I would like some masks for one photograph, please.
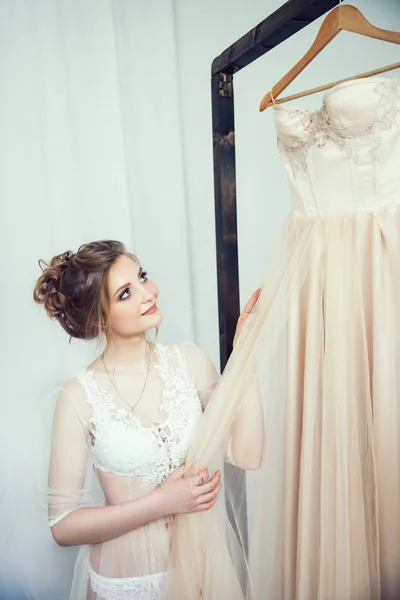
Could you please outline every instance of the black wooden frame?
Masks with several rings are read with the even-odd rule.
[[[235,74],[337,5],[339,0],[289,0],[277,10],[223,52],[212,62],[212,115],[214,162],[214,180],[217,268],[219,321],[220,365],[223,371],[231,353],[236,325],[240,310],[236,186],[235,145],[234,105],[233,79]],[[236,516],[242,523],[241,541],[247,553],[247,508],[244,504],[236,508]],[[226,465],[225,476],[227,486],[234,480],[244,489],[246,484],[244,471],[233,475],[234,466]],[[235,529],[235,521],[232,517],[231,522]],[[292,57],[295,64],[296,57]]]

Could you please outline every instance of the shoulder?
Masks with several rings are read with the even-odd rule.
[[[90,418],[91,414],[91,408],[87,401],[88,399],[87,393],[83,381],[83,372],[66,381],[58,390],[56,406],[56,414],[65,416],[70,415],[77,415],[81,421],[87,422]]]
[[[206,356],[202,349],[200,347],[193,343],[189,342],[181,342],[178,344],[176,344],[176,346],[180,352],[186,356],[191,357],[203,358]]]
[[[88,398],[87,389],[87,383],[88,372],[90,375],[91,371],[87,372],[84,369],[75,376],[66,381],[59,389],[59,398],[67,398],[75,404],[78,405],[87,403]]]
[[[189,342],[181,342],[167,347],[169,353],[174,352],[180,354],[184,359],[188,366],[197,365],[199,366],[205,362],[209,361],[209,359],[205,352],[198,346],[196,344]]]
[[[185,342],[177,345],[184,357],[190,373],[193,375],[199,375],[207,373],[210,374],[217,375],[217,370],[213,362],[205,351],[194,343],[189,343]]]
[[[80,373],[75,376],[69,379],[60,386],[59,391],[60,391],[60,395],[65,394],[63,395],[77,396],[81,395],[84,388],[82,381],[82,376]]]
[[[204,350],[194,343],[188,342],[182,342],[175,344],[165,345],[157,344],[154,349],[158,355],[167,357],[177,353],[182,357],[191,373],[200,372],[205,368],[209,369],[210,368],[215,369],[215,365],[208,355]]]
[[[199,359],[206,358],[206,355],[196,344],[188,342],[179,342],[181,343],[161,345],[163,344],[155,344],[154,349],[155,353],[159,356],[169,357],[177,354],[182,356],[187,359]]]

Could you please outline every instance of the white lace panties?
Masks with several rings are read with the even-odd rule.
[[[102,576],[97,573],[89,566],[90,581],[92,590],[97,594],[98,600],[165,600],[165,598],[168,572],[163,572],[145,576],[126,578],[111,578]]]

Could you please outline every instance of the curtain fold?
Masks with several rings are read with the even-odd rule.
[[[1,599],[61,600],[67,596],[76,550],[57,548],[47,527],[43,503],[37,488],[38,475],[45,477],[45,449],[50,423],[51,392],[90,361],[97,350],[96,344],[70,343],[57,323],[52,323],[32,298],[33,285],[40,272],[37,261],[95,239],[111,238],[123,241],[139,258],[159,287],[164,319],[159,340],[194,341],[185,191],[178,96],[179,92],[173,5],[172,1],[139,3],[125,0],[45,0],[37,1],[0,2],[0,76],[2,84],[0,103],[0,181],[1,217],[0,221],[2,342],[1,349],[2,400],[0,410],[1,495],[0,592]]]

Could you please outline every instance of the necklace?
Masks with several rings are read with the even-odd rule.
[[[111,383],[113,387],[117,393],[120,397],[130,409],[132,412],[136,408],[144,393],[148,380],[150,370],[151,354],[151,350],[150,343],[148,342],[148,357],[147,372],[144,384],[141,392],[137,400],[133,405],[128,402],[119,391],[115,383],[115,366],[114,368],[113,375],[112,379],[111,377],[105,363],[104,356],[104,352],[102,353],[101,358],[104,368]]]

